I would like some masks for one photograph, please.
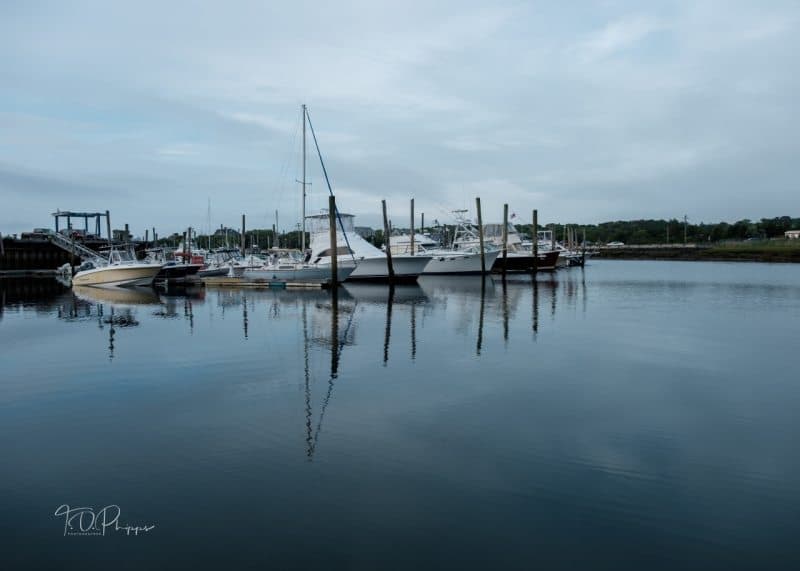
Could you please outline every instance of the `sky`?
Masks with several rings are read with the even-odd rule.
[[[484,221],[500,220],[506,202],[516,222],[528,222],[535,207],[544,222],[592,223],[633,218],[689,218],[693,223],[800,214],[797,163],[800,156],[800,1],[704,1],[491,2],[481,1],[193,2],[140,0],[135,2],[0,0],[0,232],[7,234],[50,226],[54,210],[110,211],[114,228],[128,222],[135,236],[155,226],[160,236],[187,228],[237,227],[244,212],[250,227],[271,227],[277,209],[280,229],[293,230],[301,218],[301,104],[307,104],[339,208],[356,215],[356,225],[380,226],[382,199],[386,199],[394,226],[407,225],[411,197],[428,222],[451,221],[453,209],[474,209],[475,197],[481,197]],[[328,191],[311,141],[308,146],[309,214],[326,207]]]

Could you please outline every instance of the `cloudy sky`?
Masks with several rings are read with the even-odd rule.
[[[300,105],[307,102],[340,208],[358,215],[357,224],[379,225],[380,200],[385,197],[396,225],[407,219],[411,196],[428,220],[446,220],[451,209],[472,207],[480,195],[488,219],[500,219],[503,201],[523,220],[537,207],[544,221],[594,222],[637,217],[688,217],[695,221],[798,214],[800,134],[800,5],[797,1],[533,2],[439,1],[289,2],[110,2],[1,0],[0,9],[0,232],[11,233],[51,224],[54,209],[111,210],[115,228],[127,221],[136,235],[155,225],[161,235],[189,226],[206,228],[209,199],[212,225],[237,225],[243,212],[254,228],[271,225],[277,208],[283,229],[299,221]],[[325,206],[327,193],[316,158],[310,154],[311,211]]]

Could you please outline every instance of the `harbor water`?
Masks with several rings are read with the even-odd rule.
[[[0,498],[0,568],[9,569],[81,568],[86,569],[800,569],[800,414],[800,382],[797,355],[800,339],[800,265],[596,261],[539,278],[422,278],[416,286],[343,285],[334,303],[329,291],[205,289],[169,292],[68,289],[47,280],[0,282]],[[69,529],[61,506],[118,509],[117,525],[81,535],[78,518]]]

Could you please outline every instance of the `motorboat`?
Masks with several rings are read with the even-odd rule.
[[[580,251],[575,248],[568,248],[563,244],[555,240],[554,235],[552,230],[541,230],[537,232],[538,248],[539,252],[546,252],[556,250],[559,252],[558,267],[577,266],[582,266],[586,258],[592,255],[592,253],[584,250]]]
[[[452,243],[450,248],[439,248],[423,251],[432,258],[425,268],[423,275],[478,275],[490,271],[495,263],[500,251],[491,245],[484,244],[484,261],[481,260],[480,238],[477,229],[462,215],[464,211],[456,211],[457,224]]]
[[[190,276],[196,275],[203,265],[199,260],[195,260],[196,263],[189,263],[177,261],[174,259],[168,259],[168,252],[163,248],[150,248],[146,252],[145,262],[160,265],[161,269],[155,278],[155,281],[175,280],[184,279]]]
[[[247,256],[243,256],[238,248],[218,248],[208,253],[205,259],[205,265],[196,273],[200,277],[206,277],[232,275],[236,277],[241,277],[245,270],[258,269],[263,267],[268,264],[267,260],[253,254]]]
[[[72,279],[73,285],[82,286],[107,287],[120,287],[151,286],[155,277],[161,270],[162,266],[158,264],[142,262],[137,260],[131,248],[110,247],[108,251],[108,257],[87,261],[80,265]]]
[[[474,228],[460,220],[454,235],[454,240],[450,247],[443,247],[428,234],[415,233],[413,244],[409,233],[391,237],[390,244],[393,256],[411,253],[430,256],[430,260],[424,269],[423,275],[462,275],[479,274],[483,273],[481,261],[479,242]],[[498,249],[485,247],[484,263],[486,271],[490,271],[499,253]],[[474,245],[458,247],[459,237],[465,234],[473,234],[476,239]]]
[[[415,254],[439,248],[440,244],[428,234],[414,232],[413,244],[411,238],[411,234],[406,234],[392,235],[390,239],[391,255],[396,255]]]
[[[538,251],[536,255],[536,261],[534,265],[534,254],[532,250],[524,247],[521,236],[512,223],[509,222],[506,227],[506,255],[502,256],[503,238],[503,223],[488,223],[483,226],[484,242],[502,250],[491,270],[496,273],[509,272],[531,272],[535,267],[537,271],[552,271],[556,269],[560,253],[558,250]],[[474,245],[474,240],[466,243]]]

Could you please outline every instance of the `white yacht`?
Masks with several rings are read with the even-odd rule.
[[[477,229],[461,216],[457,216],[457,225],[450,248],[438,248],[424,251],[431,256],[431,260],[425,268],[424,275],[460,275],[481,274],[484,266],[486,272],[491,272],[492,268],[495,263],[500,251],[492,246],[484,245],[484,264],[482,268],[480,249],[480,240]]]
[[[354,231],[354,216],[350,214],[338,213],[337,230],[337,254],[339,267],[354,267],[347,281],[387,281],[389,277],[386,253],[371,244]],[[326,213],[307,217],[311,238],[309,264],[329,265],[332,252],[330,247],[329,224],[329,214]],[[392,256],[394,275],[396,281],[415,281],[424,270],[431,258],[429,254],[409,255]]]
[[[113,247],[109,249],[107,260],[102,261],[98,260],[85,262],[79,266],[72,280],[74,286],[114,287],[151,286],[155,277],[162,269],[162,265],[137,261],[134,254],[130,248],[124,249]]]
[[[441,245],[428,234],[414,232],[414,242],[412,248],[411,235],[409,234],[392,235],[390,239],[391,253],[395,255],[416,254],[421,252],[439,248]]]

